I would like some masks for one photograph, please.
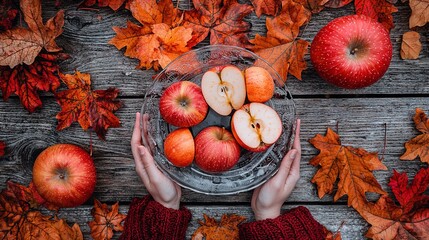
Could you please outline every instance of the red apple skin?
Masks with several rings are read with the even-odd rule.
[[[33,168],[33,179],[34,185],[38,192],[46,201],[59,207],[75,207],[80,205],[87,201],[91,196],[94,190],[96,183],[96,170],[91,156],[84,150],[76,145],[68,144],[57,144],[49,147],[40,153],[35,162]]]
[[[381,79],[387,70],[390,64],[392,56],[392,44],[389,36],[389,32],[381,24],[369,17],[364,15],[349,15],[341,17],[335,19],[322,28],[315,36],[311,45],[310,55],[311,61],[317,73],[326,81],[339,87],[350,89],[355,89],[369,86]]]
[[[193,161],[195,154],[195,148],[194,139],[191,132],[188,128],[178,128],[167,135],[166,139],[164,141],[164,153],[166,157],[174,166],[179,167],[185,167],[190,165]]]
[[[164,92],[160,99],[159,106],[160,113],[163,119],[168,123],[178,127],[189,127],[194,126],[203,121],[208,111],[208,106],[203,96],[201,88],[195,83],[188,81],[179,81],[169,86]]]
[[[195,138],[195,164],[204,171],[212,173],[217,173],[226,171],[230,169],[235,166],[238,161],[240,157],[240,153],[241,149],[231,133],[227,130],[223,128],[216,126],[210,126],[200,131]]]

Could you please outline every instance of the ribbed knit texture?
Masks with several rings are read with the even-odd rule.
[[[239,229],[240,239],[251,240],[279,240],[283,239],[314,240],[325,239],[325,234],[323,230],[323,226],[314,219],[308,209],[304,207],[297,207],[285,213],[274,219],[269,219],[240,224]]]
[[[119,240],[180,240],[185,239],[187,228],[192,216],[189,210],[183,207],[178,210],[167,208],[153,200],[151,196],[147,196],[141,199],[134,198],[130,206],[127,217],[125,220],[124,230]]]

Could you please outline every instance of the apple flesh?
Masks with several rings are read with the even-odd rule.
[[[246,89],[244,76],[241,70],[234,66],[226,66],[224,67],[220,67],[209,70],[202,75],[201,87],[204,98],[209,106],[216,112],[221,115],[226,116],[230,114],[233,109],[239,109],[244,104],[246,97]]]
[[[208,111],[208,106],[203,97],[201,88],[195,83],[188,81],[180,81],[172,84],[164,91],[160,99],[159,106],[160,113],[163,119],[170,124],[179,127],[190,127],[198,124],[203,121]]]
[[[229,169],[233,168],[238,161],[240,157],[240,153],[241,149],[237,142],[229,131],[224,128],[216,126],[209,126],[198,133],[195,139],[195,163],[198,167],[204,171],[212,173],[217,173],[229,170]]]
[[[313,65],[317,73],[326,81],[339,87],[353,89],[366,87],[378,81],[384,75],[388,68],[392,57],[392,45],[390,40],[389,33],[381,24],[369,17],[364,15],[349,15],[334,19],[320,30],[313,39],[311,46],[310,57]]]
[[[59,207],[75,207],[80,205],[87,201],[92,194],[94,190],[96,182],[96,170],[91,156],[84,150],[76,145],[68,144],[57,144],[47,148],[39,154],[35,161],[33,168],[33,179],[34,185],[38,192],[46,201]]]
[[[258,102],[262,103],[267,101],[271,99],[274,93],[275,87],[274,81],[270,73],[266,69],[259,67],[253,66],[248,68],[244,71],[245,81],[246,87],[247,97],[250,102]]]
[[[191,132],[188,128],[178,128],[167,135],[166,139],[164,141],[164,153],[166,157],[174,166],[179,167],[185,167],[190,165],[193,161],[195,154],[195,150],[194,139]]]
[[[262,103],[250,103],[245,105],[234,113],[231,120],[231,129],[234,136],[240,146],[250,151],[257,152],[264,151],[269,148],[272,144],[276,142],[281,135],[282,131],[282,123],[280,118],[276,111],[269,106]]]

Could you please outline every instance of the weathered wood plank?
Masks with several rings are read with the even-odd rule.
[[[387,189],[387,183],[393,169],[400,171],[408,171],[411,177],[424,164],[417,161],[399,161],[399,157],[404,151],[404,143],[417,134],[412,119],[416,107],[421,107],[427,111],[427,98],[378,98],[364,99],[330,98],[326,99],[295,99],[298,117],[302,119],[302,138],[303,155],[301,167],[301,179],[290,200],[294,202],[308,202],[331,201],[332,197],[326,197],[321,200],[317,199],[316,188],[310,181],[316,169],[308,164],[309,160],[319,152],[306,141],[316,134],[325,134],[327,126],[338,130],[343,144],[364,148],[368,151],[383,153],[385,130],[387,137],[387,144],[384,156],[384,162],[390,171],[379,171],[375,173],[380,183]],[[64,142],[77,144],[88,149],[90,142],[90,135],[75,124],[70,128],[59,132],[55,130],[57,124],[55,118],[59,108],[52,98],[45,99],[45,107],[37,113],[29,114],[20,106],[18,100],[14,98],[7,102],[0,102],[0,135],[0,139],[7,142],[7,155],[0,163],[0,189],[5,186],[5,180],[9,178],[17,182],[28,183],[31,179],[31,170],[33,161],[40,151],[51,144]],[[124,99],[124,107],[117,112],[122,122],[122,127],[115,129],[109,129],[106,141],[98,140],[93,133],[93,156],[97,167],[98,181],[94,196],[102,201],[114,201],[129,202],[133,196],[140,196],[146,193],[134,170],[134,165],[129,144],[136,111],[140,111],[142,99]],[[185,190],[183,196],[184,202],[247,202],[250,198],[251,192],[223,197],[216,197],[199,194]]]
[[[69,73],[77,70],[91,73],[94,87],[100,89],[104,89],[111,86],[120,88],[122,96],[142,96],[147,88],[151,83],[151,78],[155,72],[153,70],[145,71],[134,69],[138,62],[136,59],[129,59],[123,55],[123,50],[119,51],[107,42],[115,35],[112,26],[125,26],[127,19],[132,19],[131,14],[126,10],[120,10],[116,12],[106,8],[95,11],[84,11],[76,8],[76,3],[63,3],[62,7],[66,9],[66,19],[63,33],[58,39],[58,44],[63,47],[65,52],[71,54],[71,59],[67,60],[61,64],[63,72]],[[360,94],[387,94],[391,95],[404,94],[427,94],[429,90],[428,79],[429,59],[428,42],[424,40],[429,37],[429,25],[418,29],[422,36],[423,49],[418,60],[401,60],[399,54],[402,34],[408,30],[408,19],[410,15],[410,9],[407,3],[397,3],[398,12],[393,14],[396,27],[391,32],[391,38],[393,45],[393,59],[388,71],[381,81],[369,87],[357,90],[344,90],[327,84],[317,76],[309,60],[309,54],[305,55],[309,68],[303,72],[302,82],[290,76],[288,83],[293,95],[320,95],[343,94],[349,95]],[[320,28],[336,17],[352,14],[354,10],[351,3],[347,6],[339,9],[326,9],[319,13],[314,15],[302,34],[302,38],[311,41]],[[250,38],[257,34],[265,34],[265,17],[259,19],[253,14],[246,19],[252,23]],[[44,3],[46,17],[52,16],[57,10],[53,7],[53,3]]]
[[[369,227],[367,223],[365,223],[357,212],[345,206],[333,205],[309,205],[311,206],[306,206],[311,212],[315,219],[331,231],[336,231],[340,228],[343,239],[364,239],[364,236]],[[224,206],[214,205],[209,208],[207,207],[191,205],[187,205],[193,216],[187,231],[187,239],[191,239],[192,234],[199,226],[198,220],[203,220],[203,214],[206,214],[219,220],[223,214],[230,214],[234,213],[246,217],[247,221],[254,221],[253,213],[249,205],[234,205],[232,209],[230,206]],[[61,209],[59,216],[65,218],[70,224],[75,222],[79,224],[86,240],[90,238],[90,230],[87,222],[92,220],[90,213],[91,207],[87,206],[68,209]],[[126,214],[128,210],[129,206],[125,205],[120,205],[120,212]],[[299,205],[293,205],[285,204],[282,209],[285,210],[290,209]],[[116,232],[113,239],[118,239],[121,234]]]

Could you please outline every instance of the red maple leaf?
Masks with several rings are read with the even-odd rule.
[[[3,31],[10,29],[12,26],[13,22],[17,15],[18,11],[19,10],[15,9],[11,1],[12,0],[2,0],[0,3],[0,32]]]
[[[18,65],[12,69],[9,67],[0,67],[0,88],[5,102],[12,93],[18,95],[23,106],[31,113],[36,109],[42,106],[42,102],[38,94],[40,91],[55,92],[60,85],[60,81],[58,75],[59,66],[58,65],[59,61],[66,59],[70,56],[64,53],[54,54],[44,54],[39,54],[31,65]]]
[[[392,13],[399,11],[392,3],[386,0],[355,0],[354,5],[355,3],[356,14],[362,14],[371,17],[379,22],[389,30],[393,28],[394,26]]]
[[[110,88],[106,90],[92,90],[91,87],[90,74],[77,72],[73,75],[69,74],[60,74],[62,81],[67,85],[68,89],[54,94],[61,107],[61,111],[56,116],[58,123],[57,130],[62,130],[68,127],[74,122],[78,122],[84,130],[91,128],[96,132],[99,138],[104,140],[108,127],[120,127],[120,120],[112,113],[122,107],[122,101],[115,99],[118,96],[119,90],[115,88]]]
[[[0,141],[0,157],[4,155],[5,151],[6,145],[3,141]]]

